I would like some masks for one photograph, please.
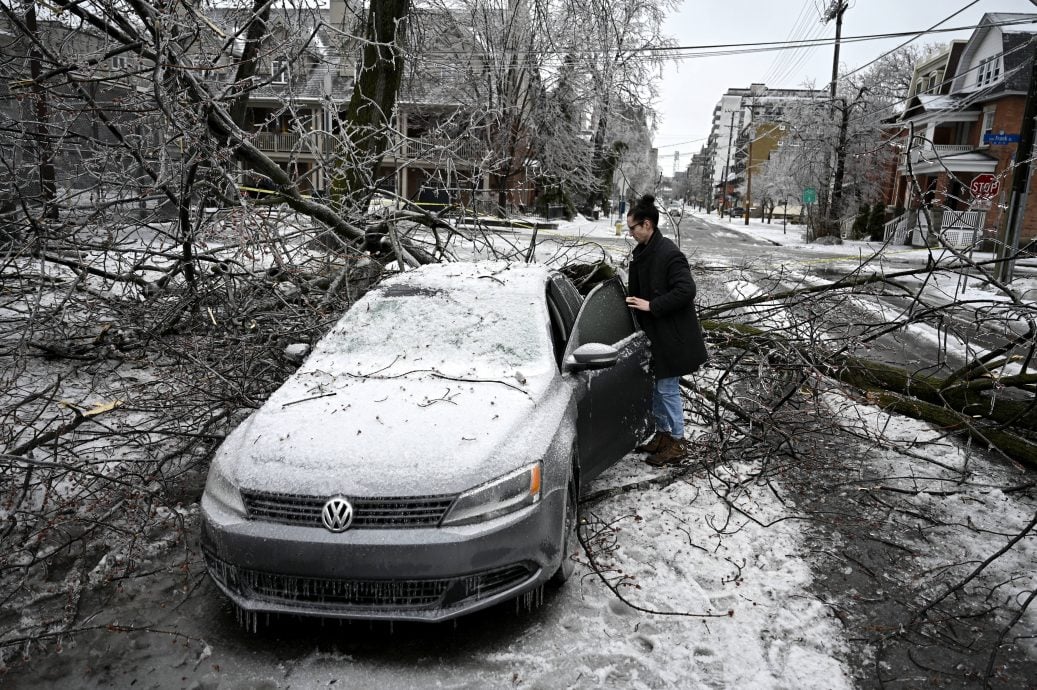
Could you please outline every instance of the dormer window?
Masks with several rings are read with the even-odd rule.
[[[985,60],[981,62],[977,68],[977,86],[984,86],[995,83],[1000,77],[1000,71],[1001,55],[999,54]]]
[[[277,84],[286,84],[288,81],[288,65],[287,61],[279,60],[274,60],[271,64],[271,82]]]

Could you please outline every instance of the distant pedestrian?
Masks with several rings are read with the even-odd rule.
[[[659,212],[652,195],[644,195],[632,206],[627,216],[627,226],[637,243],[630,264],[627,305],[637,311],[639,322],[650,342],[654,377],[653,410],[657,433],[637,450],[652,454],[646,461],[653,466],[678,465],[685,457],[683,413],[679,382],[681,376],[695,371],[708,359],[694,304],[696,288],[687,259],[675,243],[658,231]]]

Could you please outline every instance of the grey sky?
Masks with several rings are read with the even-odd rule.
[[[770,87],[797,88],[811,81],[817,89],[825,86],[831,78],[833,47],[826,45],[811,49],[689,59],[665,64],[659,99],[655,105],[661,116],[654,142],[659,149],[659,163],[665,174],[672,172],[674,151],[680,151],[680,164],[684,167],[703,144],[711,124],[713,108],[725,90],[763,81]],[[776,41],[810,37],[835,37],[834,21],[822,27],[818,16],[831,0],[687,0],[666,22],[665,31],[681,46]],[[974,26],[985,12],[1037,13],[1037,7],[1029,0],[873,0],[853,0],[844,16],[843,37],[927,29],[962,8],[972,5],[939,28]],[[840,61],[845,68],[856,68],[904,41],[907,37],[842,44]],[[915,40],[915,44],[942,43],[955,38],[968,38],[970,30],[928,35]]]

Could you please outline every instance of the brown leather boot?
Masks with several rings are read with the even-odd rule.
[[[645,460],[651,466],[656,467],[675,466],[681,464],[687,456],[687,452],[682,439],[677,439],[667,435],[667,441],[662,448]]]
[[[650,440],[635,448],[636,452],[652,453],[656,453],[663,449],[671,438],[666,432],[658,431]]]

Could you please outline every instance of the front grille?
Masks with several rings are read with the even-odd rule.
[[[438,525],[456,497],[452,495],[427,495],[425,496],[373,498],[349,498],[355,512],[351,528],[391,528],[432,527]],[[328,498],[293,494],[242,490],[242,497],[249,519],[301,526],[322,527],[321,511]]]
[[[470,602],[482,600],[521,584],[535,576],[537,569],[523,563],[453,578],[380,580],[333,579],[293,576],[235,567],[206,552],[205,557],[210,574],[222,584],[245,598],[292,606],[371,610],[375,609],[424,610],[447,608]]]

